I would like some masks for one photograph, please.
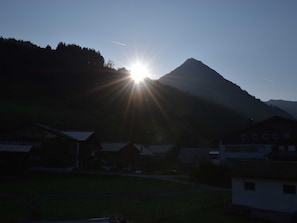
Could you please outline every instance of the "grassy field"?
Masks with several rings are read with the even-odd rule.
[[[96,217],[106,217],[115,216],[133,220],[135,222],[147,223],[158,222],[166,223],[197,222],[212,222],[216,223],[221,222],[252,222],[252,220],[225,214],[223,210],[223,203],[230,201],[230,192],[200,190],[196,185],[188,185],[158,180],[154,180],[135,177],[108,176],[96,175],[31,175],[18,178],[1,178],[0,191],[2,195],[0,199],[0,222],[17,222],[18,219],[27,219],[33,217],[39,217],[43,219],[69,220],[70,219],[86,219]],[[10,194],[10,196],[3,196],[3,194]]]

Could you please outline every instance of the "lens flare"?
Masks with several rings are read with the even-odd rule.
[[[135,82],[136,83],[140,83],[138,82],[144,81],[142,80],[148,76],[148,68],[142,63],[138,62],[134,64],[133,64],[130,69],[130,73],[131,77]]]

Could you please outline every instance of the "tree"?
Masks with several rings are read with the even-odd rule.
[[[105,67],[112,69],[114,69],[114,62],[112,60],[108,60],[108,61],[105,65]]]

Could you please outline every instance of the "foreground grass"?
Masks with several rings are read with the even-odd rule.
[[[33,216],[45,219],[67,220],[72,219],[86,219],[96,217],[103,217],[116,216],[131,219],[135,222],[149,223],[156,222],[173,223],[180,222],[251,222],[250,220],[228,215],[223,212],[223,203],[230,200],[230,193],[219,191],[208,191],[198,190],[194,186],[162,181],[131,177],[107,176],[98,176],[48,175],[44,176],[32,176],[15,179],[1,179],[0,193],[13,193],[14,197],[4,197],[0,199],[0,222],[17,222],[17,219],[26,219]]]

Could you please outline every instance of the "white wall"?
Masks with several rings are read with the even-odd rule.
[[[297,178],[295,182],[291,181],[282,181],[267,179],[240,178],[236,178],[232,177],[232,203],[238,205],[246,205],[250,207],[267,210],[278,211],[292,213],[297,211],[297,194],[283,194],[283,184],[295,185],[297,188]],[[244,182],[255,182],[255,191],[249,191],[245,190],[244,186]]]

